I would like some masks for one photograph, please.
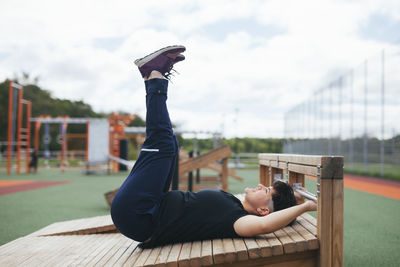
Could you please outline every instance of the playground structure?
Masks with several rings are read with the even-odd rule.
[[[8,118],[8,137],[7,160],[7,174],[10,175],[12,167],[12,157],[14,150],[14,146],[16,146],[16,173],[19,174],[21,173],[21,159],[23,154],[22,151],[26,152],[25,153],[25,167],[26,173],[30,173],[29,161],[30,163],[30,132],[31,102],[27,100],[23,99],[23,86],[20,85],[10,80],[9,85],[9,95]],[[25,127],[23,127],[24,105],[26,106],[25,111],[25,121],[26,119]]]
[[[318,209],[316,219],[307,213],[302,214],[292,226],[288,226],[274,232],[254,237],[240,238],[227,238],[171,244],[149,249],[142,249],[138,247],[139,243],[123,236],[116,229],[112,222],[110,215],[54,223],[33,233],[15,240],[0,247],[1,263],[8,266],[33,265],[56,265],[137,266],[203,266],[207,265],[230,266],[343,266],[343,157],[272,154],[259,154],[260,172],[260,183],[267,185],[271,184],[274,178],[280,177],[292,184],[301,182],[304,187],[304,175],[316,177],[319,185],[317,195]],[[242,201],[245,195],[236,195]]]
[[[39,151],[39,134],[42,123],[45,125],[45,134],[44,138],[45,152],[45,157],[48,158],[49,154],[49,141],[50,143],[49,127],[48,129],[49,124],[60,124],[60,134],[58,140],[61,145],[61,162],[60,167],[62,172],[64,172],[66,166],[67,138],[67,130],[68,124],[86,124],[86,137],[87,143],[86,147],[85,160],[88,161],[89,142],[88,141],[90,123],[90,119],[80,118],[69,118],[69,116],[60,116],[56,118],[52,118],[49,116],[42,115],[37,118],[31,118],[30,122],[34,122],[35,135],[34,139],[35,139],[34,147],[36,151]]]

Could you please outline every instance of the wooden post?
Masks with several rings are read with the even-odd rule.
[[[223,190],[227,192],[228,190],[228,158],[224,158],[222,161],[222,180],[221,178],[222,190]]]
[[[269,167],[264,165],[259,165],[259,183],[263,185],[268,186],[267,183],[269,180]]]
[[[324,267],[343,266],[343,158],[337,157],[327,157],[322,159],[322,166],[318,166],[317,185],[318,189],[317,193],[318,201],[317,235],[320,242],[319,259],[319,265]]]

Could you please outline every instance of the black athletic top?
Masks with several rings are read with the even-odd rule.
[[[143,248],[148,248],[173,243],[220,238],[228,238],[239,237],[234,230],[233,223],[242,216],[248,215],[248,213],[243,207],[239,199],[231,194],[220,190],[206,189],[198,192],[171,191],[166,194],[162,202],[158,213],[156,217],[156,228],[149,242],[139,244]]]

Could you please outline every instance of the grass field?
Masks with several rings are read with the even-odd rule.
[[[37,175],[33,175],[7,176],[4,170],[0,170],[0,179],[27,180],[66,180],[70,183],[55,186],[5,195],[0,196],[0,245],[30,233],[54,222],[66,220],[107,214],[109,210],[103,194],[108,191],[118,187],[123,181],[127,173],[112,175],[83,175],[79,170],[69,170],[62,174],[59,170],[40,170]],[[400,207],[400,201],[357,191],[345,188],[344,223],[344,260],[345,266],[398,266],[400,259]],[[235,194],[242,193],[246,186],[252,187],[258,184],[258,172],[255,168],[248,170],[238,170],[237,174],[246,179],[242,182],[231,179],[229,183],[230,191]],[[317,190],[314,180],[306,180],[306,188],[313,193]]]

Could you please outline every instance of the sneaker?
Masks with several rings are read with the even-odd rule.
[[[135,65],[138,67],[141,74],[143,78],[148,77],[153,70],[160,72],[163,76],[167,77],[169,76],[174,64],[185,59],[184,55],[179,55],[187,49],[183,46],[175,45],[173,46],[169,46],[156,51],[142,58],[138,59],[134,61]]]

